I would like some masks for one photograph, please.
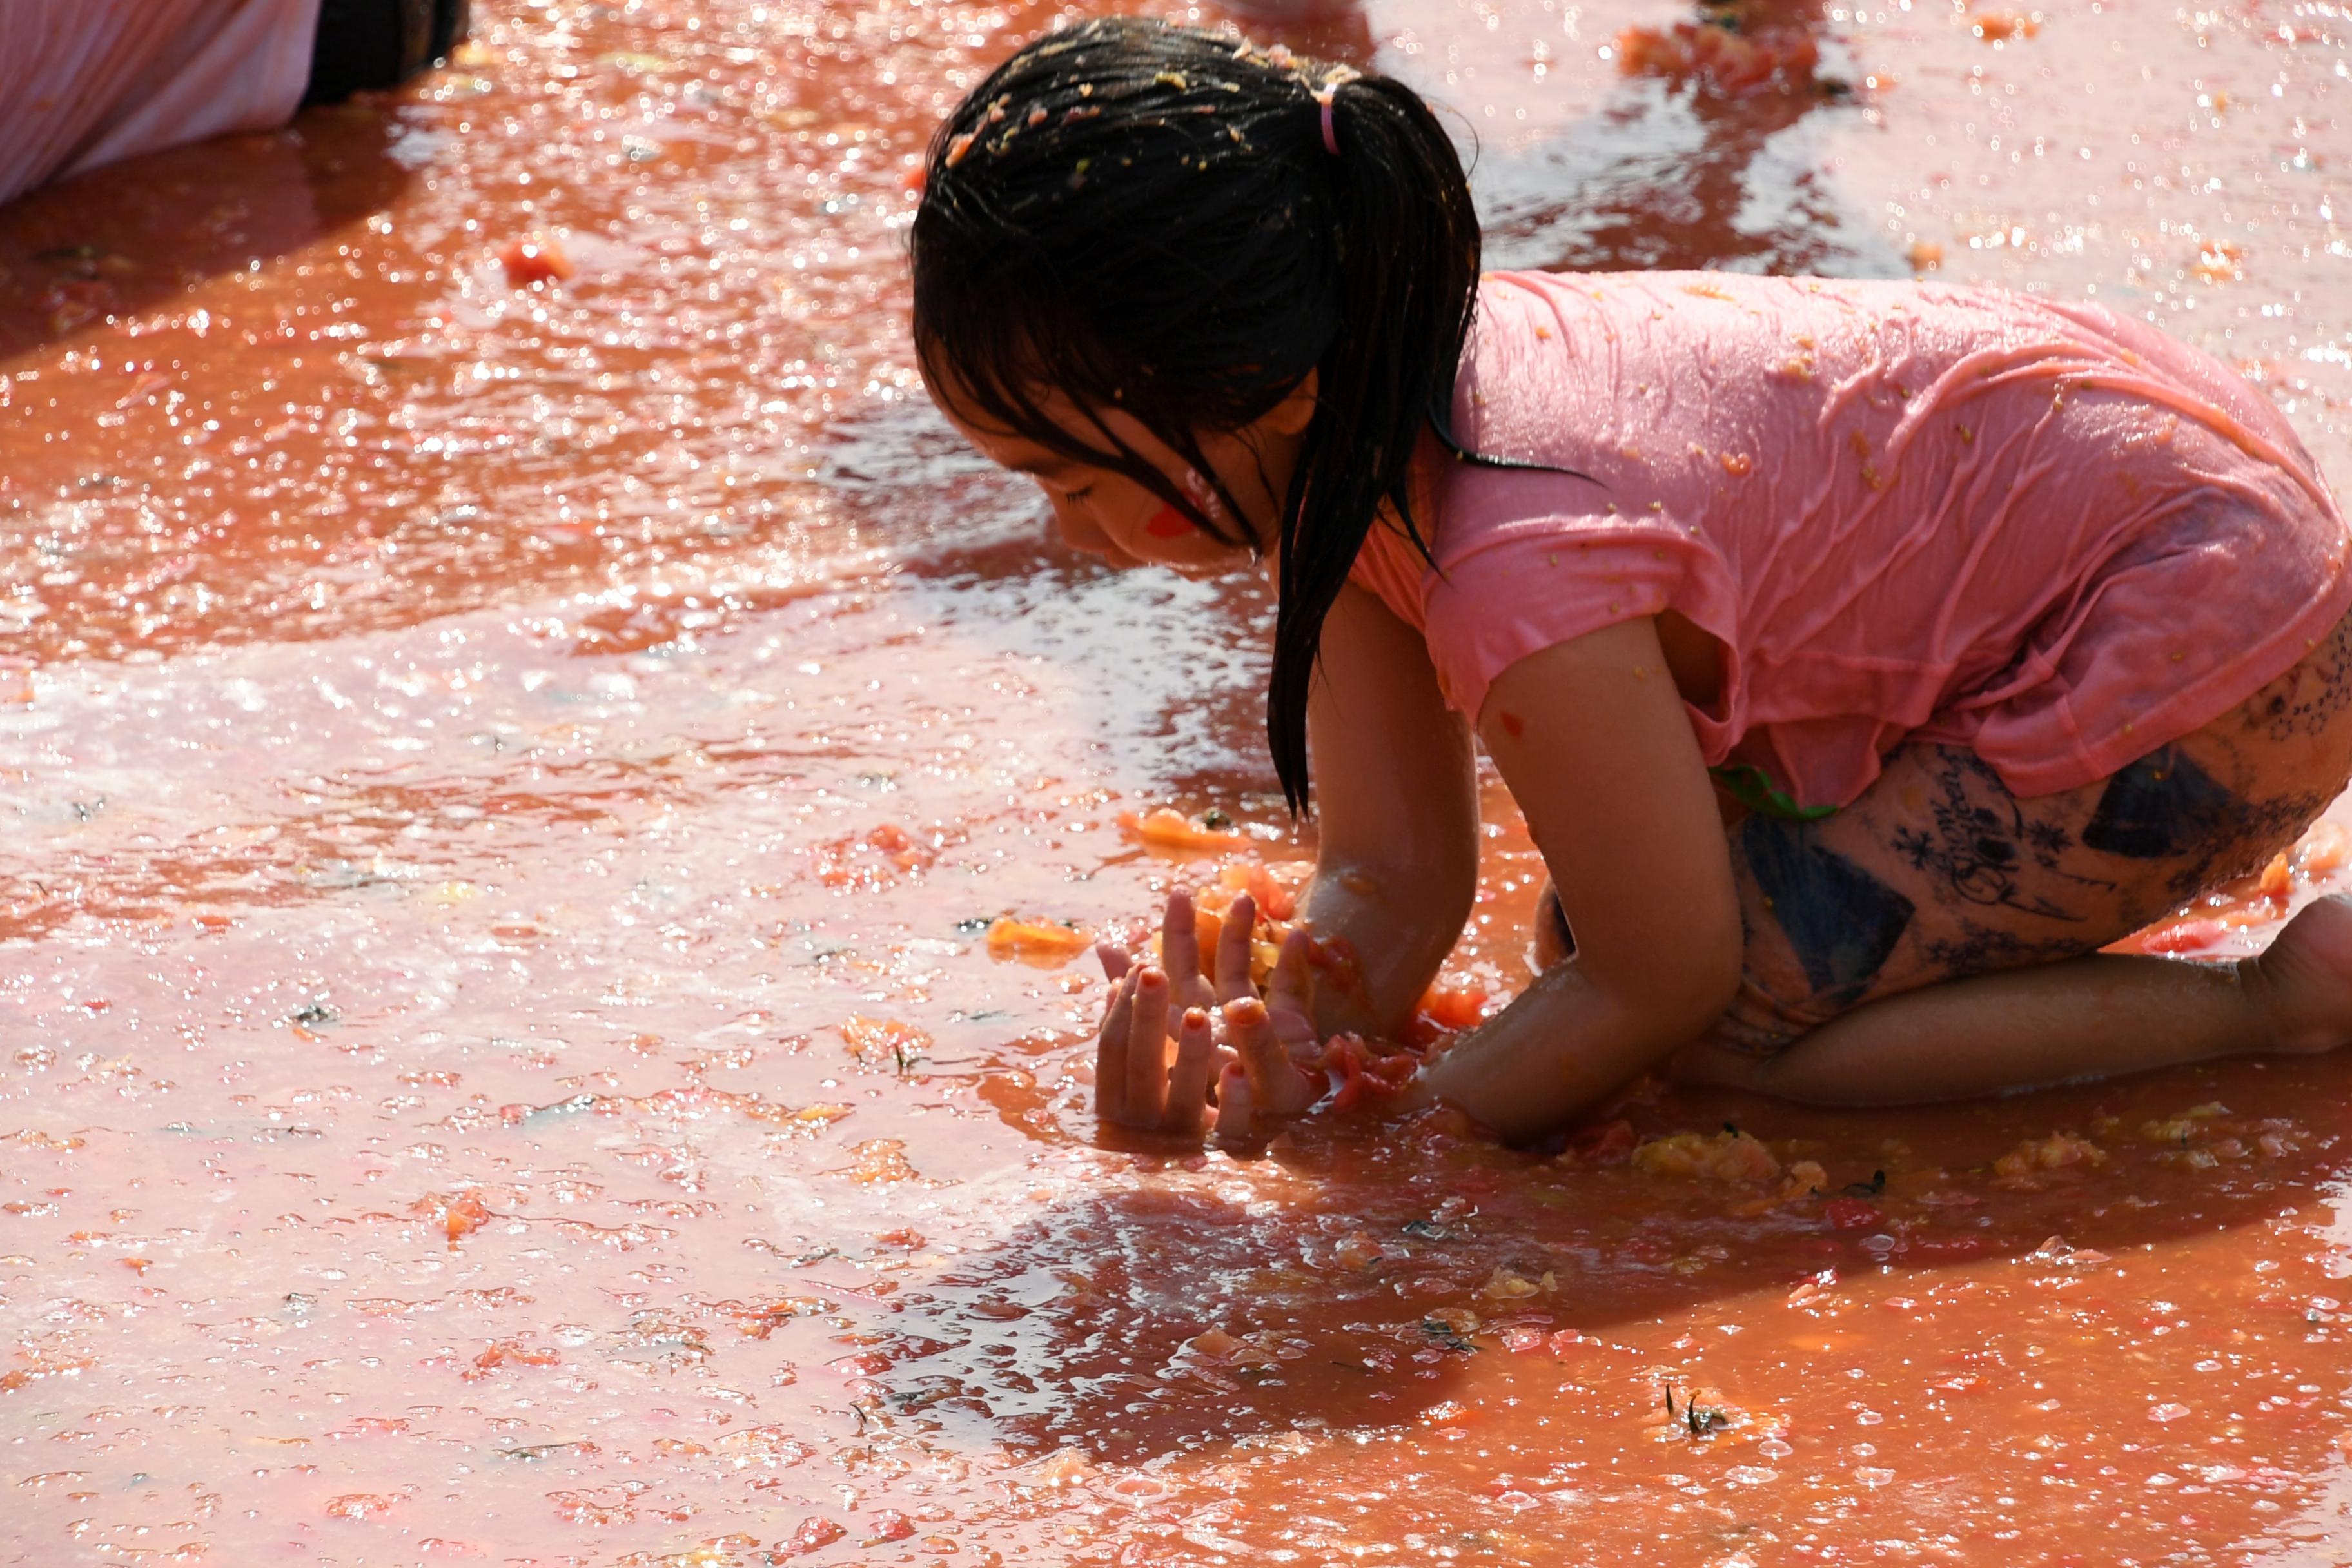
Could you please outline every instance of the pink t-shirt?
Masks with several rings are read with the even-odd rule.
[[[2088,784],[2219,715],[2291,667],[2352,606],[2346,522],[2283,416],[2263,395],[2209,356],[2103,310],[2001,291],[1927,284],[1684,273],[1560,275],[1489,274],[1454,404],[1454,435],[1483,456],[1542,462],[1588,476],[1453,464],[1444,479],[1433,536],[1438,573],[1389,529],[1375,528],[1353,575],[1423,635],[1448,702],[1475,719],[1493,679],[1528,654],[1627,619],[1674,609],[1720,641],[1725,657],[1720,700],[1690,715],[1710,765],[1753,763],[1803,805],[1850,803],[1878,775],[1881,756],[1906,739],[1970,746],[2022,797]]]
[[[273,128],[284,124],[298,108],[307,85],[320,0],[0,0],[0,202],[53,179],[140,153],[231,132]]]

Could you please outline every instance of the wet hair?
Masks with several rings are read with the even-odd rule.
[[[1234,520],[1244,513],[1202,456],[1199,432],[1239,430],[1276,407],[1310,371],[1319,372],[1317,403],[1276,525],[1278,601],[1266,721],[1273,763],[1293,811],[1308,804],[1307,699],[1323,625],[1384,501],[1415,547],[1429,554],[1408,494],[1408,472],[1424,427],[1444,438],[1480,272],[1480,232],[1460,158],[1429,106],[1402,83],[1199,29],[1108,17],[1049,34],[1021,49],[971,92],[936,132],[912,235],[915,342],[925,374],[974,422],[1018,436],[1069,460],[1126,475],[1225,543],[1257,549],[1108,428],[1102,412],[1121,409],[1190,465]],[[1066,432],[1040,405],[1049,388],[1083,412],[1097,440]]]

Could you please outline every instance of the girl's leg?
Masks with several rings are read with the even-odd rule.
[[[2228,1055],[2326,1050],[2352,1042],[2352,900],[2336,894],[2302,910],[2262,955],[2225,964],[2191,963],[2158,958],[2102,954],[1935,984],[1858,1007],[1806,1035],[1778,1056],[1757,1058],[1709,1042],[1685,1049],[1674,1064],[1685,1080],[1731,1084],[1815,1104],[1902,1104],[1966,1097],[2082,1078],[2104,1077]]]
[[[1933,1099],[2259,1049],[2322,1049],[2352,1040],[2352,908],[2328,901],[2305,912],[2262,959],[2221,967],[2099,954],[2095,951],[2291,844],[2352,774],[2352,619],[2294,668],[2233,711],[2090,786],[2020,801],[1974,753],[1955,747],[1902,747],[1868,793],[1839,815],[1815,824],[1750,816],[1730,830],[1748,939],[1742,994],[1711,1039],[1676,1058],[1681,1076],[1844,1103]]]

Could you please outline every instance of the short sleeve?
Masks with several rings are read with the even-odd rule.
[[[1554,516],[1529,518],[1479,531],[1467,549],[1441,552],[1441,573],[1425,592],[1426,643],[1448,703],[1475,721],[1490,685],[1506,668],[1534,653],[1631,619],[1656,615],[1675,605],[1693,573],[1697,546],[1660,531],[1629,532],[1621,518]]]

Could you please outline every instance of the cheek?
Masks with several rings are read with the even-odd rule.
[[[1171,541],[1185,537],[1196,531],[1194,524],[1173,507],[1164,505],[1144,525],[1145,533],[1155,540]]]
[[[1049,503],[1049,510],[1055,524],[1065,542],[1076,548],[1099,552],[1109,542],[1106,532],[1075,507],[1054,501]]]

